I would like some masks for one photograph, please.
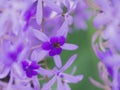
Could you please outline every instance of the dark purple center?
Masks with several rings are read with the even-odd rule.
[[[62,36],[58,37],[51,37],[49,42],[44,42],[42,45],[42,49],[47,50],[45,51],[49,51],[49,55],[52,56],[58,55],[61,54],[62,50],[61,46],[64,45],[65,41],[65,38]]]
[[[31,78],[33,76],[37,75],[38,73],[36,70],[40,67],[37,62],[33,61],[32,61],[30,65],[27,61],[23,61],[22,64],[23,68],[26,73],[27,77]]]

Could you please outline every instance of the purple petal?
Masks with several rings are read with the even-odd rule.
[[[72,83],[78,83],[79,82],[83,79],[83,75],[74,76],[63,73],[64,79],[69,82]]]
[[[62,46],[61,45],[62,49],[67,50],[74,50],[78,49],[78,46],[74,44],[70,44],[66,43]]]
[[[40,75],[44,76],[48,76],[49,77],[53,75],[53,74],[52,70],[47,70],[41,67],[40,68],[38,71]]]
[[[38,75],[38,72],[36,71],[31,71],[32,75],[33,76]]]
[[[38,63],[36,61],[32,61],[31,65],[30,63],[30,68],[34,69],[38,69],[40,67]]]
[[[55,61],[56,66],[60,68],[62,66],[62,62],[60,56],[58,55],[56,55],[52,58],[54,58],[54,63]]]
[[[68,24],[67,20],[66,19],[60,28],[57,32],[56,36],[62,36],[67,37],[68,31],[69,31]]]
[[[34,86],[34,90],[40,90],[40,85],[39,81],[37,77],[34,77],[32,80]]]
[[[47,51],[41,50],[39,51],[35,50],[32,52],[31,59],[32,60],[34,60],[38,62],[44,59],[44,57],[49,53]]]
[[[24,70],[26,70],[26,66],[28,66],[30,64],[26,61],[22,61],[22,65]]]
[[[61,35],[58,39],[59,44],[62,46],[66,41],[66,39],[62,36]]]
[[[42,23],[43,14],[42,5],[42,0],[38,0],[37,9],[36,16],[36,20],[39,25]]]
[[[55,82],[57,78],[56,77],[55,75],[54,77],[45,84],[44,85],[42,89],[43,90],[49,90]]]
[[[51,37],[50,40],[51,43],[55,43],[58,42],[58,37]]]
[[[62,50],[62,48],[52,48],[49,53],[50,56],[58,55],[61,54]]]
[[[110,18],[108,17],[109,16],[103,13],[101,13],[97,15],[94,19],[93,23],[96,28],[99,29],[105,25],[105,24],[109,22]]]
[[[42,49],[47,50],[51,49],[51,44],[48,42],[44,42],[42,45]]]
[[[58,77],[57,80],[57,90],[64,90],[63,87],[62,81],[61,78]]]
[[[9,68],[5,68],[2,73],[1,71],[0,74],[0,79],[2,79],[6,77],[9,73],[10,69]]]
[[[44,0],[44,1],[47,5],[49,7],[53,10],[57,12],[58,13],[62,13],[62,9],[58,6],[55,4],[57,3],[55,3],[51,0]]]
[[[63,90],[71,90],[70,86],[66,83],[64,83],[64,84],[65,89]]]
[[[24,74],[23,69],[18,63],[14,63],[12,66],[12,67],[14,71],[17,75],[15,76],[22,77],[23,77]]]
[[[32,31],[37,39],[38,39],[44,42],[49,41],[49,38],[42,32],[34,29],[33,31],[32,29]]]
[[[61,69],[60,71],[62,71],[62,72],[69,68],[73,62],[74,62],[77,57],[77,54],[76,54],[72,56],[71,56],[69,60],[67,62]]]

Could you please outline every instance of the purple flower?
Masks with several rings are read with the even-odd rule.
[[[27,77],[32,78],[30,77],[35,76],[39,73],[35,70],[39,69],[39,66],[37,62],[33,61],[30,63],[26,61],[22,61],[22,65],[24,70],[26,73]]]
[[[71,57],[70,58],[64,66],[59,70],[57,68],[53,70],[53,75],[54,75],[52,79],[49,81],[47,82],[49,83],[44,84],[43,88],[41,89],[44,90],[51,90],[51,88],[56,81],[57,83],[57,89],[55,90],[70,90],[70,88],[68,84],[69,83],[77,83],[83,79],[83,75],[79,75],[75,76],[64,73],[64,71],[68,69],[74,61],[76,59],[77,55],[74,55]]]
[[[67,50],[74,50],[78,48],[78,46],[77,45],[65,43],[65,39],[64,36],[65,38],[64,33],[62,36],[63,31],[62,33],[57,33],[55,36],[50,38],[47,36],[42,32],[37,30],[33,30],[33,32],[36,38],[43,42],[42,45],[42,50],[40,51],[34,50],[31,57],[32,60],[36,60],[40,61],[49,53],[50,56],[53,56],[55,64],[59,67],[61,67],[62,64],[61,61],[59,54],[61,54],[62,50],[62,49]]]
[[[49,56],[53,56],[61,54],[62,50],[61,46],[63,46],[65,42],[65,38],[62,36],[58,37],[52,37],[50,38],[50,42],[45,42],[42,44],[42,48],[47,51],[48,49],[49,51]]]

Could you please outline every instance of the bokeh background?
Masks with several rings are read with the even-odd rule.
[[[88,27],[87,30],[75,30],[74,28],[72,33],[69,33],[67,40],[68,43],[73,43],[78,45],[79,47],[79,49],[75,51],[63,51],[62,55],[61,56],[63,62],[63,66],[65,63],[72,55],[77,53],[78,55],[77,59],[75,61],[72,65],[66,72],[68,73],[72,72],[73,67],[76,66],[77,66],[77,70],[75,74],[77,75],[78,74],[82,74],[84,75],[84,79],[80,82],[77,84],[70,84],[71,89],[74,90],[102,90],[96,87],[89,81],[89,77],[91,77],[98,81],[100,81],[97,68],[97,65],[99,61],[94,52],[93,51],[91,44],[92,35],[93,35],[96,30],[95,29],[92,24],[91,19],[88,23]],[[48,66],[52,68],[53,65],[54,67],[54,64],[52,60],[52,58],[46,58],[49,59],[47,63],[48,63]],[[54,85],[53,90],[56,90]]]

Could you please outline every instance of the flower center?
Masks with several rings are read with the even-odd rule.
[[[56,48],[60,48],[60,44],[59,43],[55,43],[52,45]]]

